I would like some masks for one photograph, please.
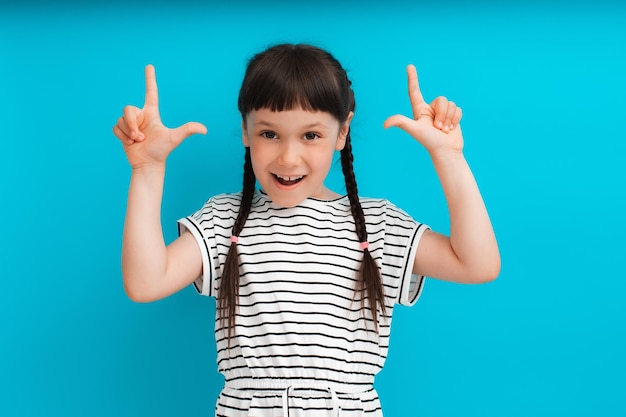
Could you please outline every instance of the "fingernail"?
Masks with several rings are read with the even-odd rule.
[[[437,123],[437,127],[440,128],[442,128],[443,124],[441,121],[438,121]]]

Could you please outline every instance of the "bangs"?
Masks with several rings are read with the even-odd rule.
[[[301,108],[307,111],[326,111],[342,122],[347,116],[347,112],[344,108],[341,90],[332,66],[325,64],[323,59],[307,50],[293,48],[280,53],[263,55],[253,58],[249,64],[239,96],[238,104],[239,110],[244,119],[250,111],[265,108],[275,111],[291,110],[295,108]]]

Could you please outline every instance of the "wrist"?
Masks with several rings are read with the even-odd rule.
[[[442,163],[446,164],[449,163],[453,163],[459,161],[466,161],[462,150],[458,150],[454,149],[455,150],[446,149],[448,150],[436,150],[429,152],[430,157],[435,165]]]
[[[163,176],[165,172],[165,162],[152,162],[150,163],[145,163],[139,164],[132,166],[132,176],[152,176],[156,175]]]

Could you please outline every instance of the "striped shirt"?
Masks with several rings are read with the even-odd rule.
[[[251,211],[238,241],[240,277],[239,303],[235,321],[235,330],[228,348],[225,330],[215,321],[219,371],[225,376],[226,385],[217,401],[216,416],[233,417],[297,417],[320,417],[341,410],[341,416],[382,416],[378,396],[372,385],[375,375],[383,366],[388,350],[392,310],[395,304],[413,305],[420,294],[424,278],[411,274],[418,243],[427,226],[418,223],[403,211],[386,200],[361,198],[369,239],[369,249],[380,270],[385,294],[386,316],[378,316],[378,333],[375,328],[367,300],[364,309],[355,294],[356,281],[363,254],[356,233],[347,195],[328,202],[311,198],[292,208],[277,207],[261,190],[254,195]],[[196,213],[179,221],[179,232],[191,231],[200,246],[203,262],[203,274],[193,283],[200,294],[215,297],[219,289],[221,273],[230,244],[231,230],[238,212],[241,194],[220,194],[212,198]]]

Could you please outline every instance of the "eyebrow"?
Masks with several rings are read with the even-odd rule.
[[[320,128],[324,128],[328,127],[324,123],[320,122],[315,122],[301,127],[305,129]],[[276,127],[273,123],[263,120],[256,122],[257,125],[272,128],[276,128]]]

